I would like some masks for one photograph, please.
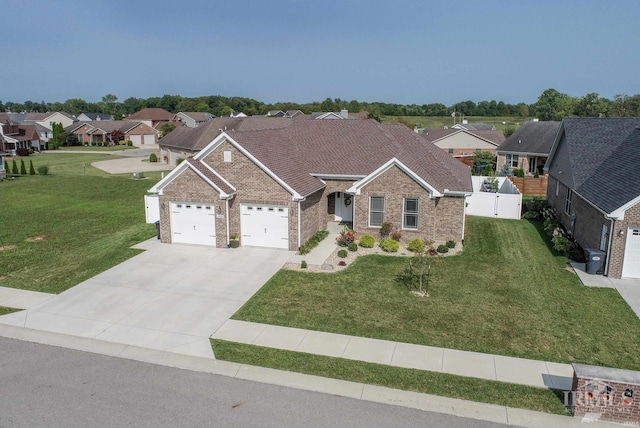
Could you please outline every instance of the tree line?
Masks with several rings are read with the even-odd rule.
[[[117,120],[145,108],[161,108],[174,113],[182,111],[193,112],[208,112],[218,116],[227,116],[233,112],[243,112],[248,115],[263,115],[272,110],[299,110],[306,114],[321,111],[339,111],[345,108],[351,112],[368,111],[372,117],[393,116],[447,116],[456,111],[456,115],[477,116],[498,116],[537,117],[542,120],[558,120],[566,116],[620,117],[629,116],[640,116],[640,94],[634,95],[619,94],[612,99],[601,97],[596,93],[590,93],[580,97],[573,97],[551,88],[544,91],[533,104],[520,103],[511,104],[493,100],[476,102],[470,100],[456,103],[449,106],[440,103],[424,104],[397,104],[391,103],[350,101],[328,98],[321,102],[300,103],[284,102],[269,104],[245,97],[227,97],[218,95],[194,97],[183,97],[179,95],[165,95],[161,97],[141,98],[130,97],[120,102],[117,96],[110,94],[103,96],[100,102],[92,103],[79,98],[74,98],[61,102],[40,102],[26,101],[22,103],[0,101],[0,111],[31,112],[64,111],[71,114],[88,113],[100,113],[113,115]]]

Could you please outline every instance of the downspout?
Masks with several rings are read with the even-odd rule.
[[[225,205],[226,211],[225,215],[226,219],[226,230],[227,242],[229,245],[230,239],[230,228],[229,209],[229,198],[228,198],[226,199],[225,200]]]
[[[605,276],[608,276],[608,271],[610,259],[611,251],[613,236],[614,236],[613,231],[615,223],[615,219],[608,217],[605,213],[605,219],[606,219],[610,220],[610,224],[608,240],[607,251],[604,273]]]
[[[298,200],[297,221],[297,239],[298,249],[300,249],[301,245],[301,200]]]

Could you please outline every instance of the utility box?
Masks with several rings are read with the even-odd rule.
[[[589,274],[598,274],[600,275],[604,273],[604,266],[606,255],[604,251],[598,249],[592,248],[585,248],[586,262],[586,272]]]

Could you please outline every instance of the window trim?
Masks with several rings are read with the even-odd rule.
[[[515,154],[509,154],[509,153],[505,155],[506,159],[506,163],[511,167],[509,168],[518,168],[519,160],[519,155]],[[515,164],[514,166],[514,162],[515,160]]]
[[[414,231],[419,230],[420,204],[420,199],[416,197],[414,198],[408,197],[403,198],[402,221],[402,230],[410,230]],[[415,222],[416,226],[412,227],[407,226],[406,221],[406,216],[409,215],[415,216],[416,220]],[[406,205],[409,200],[416,202],[416,211],[414,212],[410,211],[410,212],[407,211],[407,207]]]
[[[368,227],[376,228],[380,228],[384,222],[384,218],[386,202],[384,196],[369,196],[369,204],[368,223]],[[371,222],[372,215],[374,212],[376,213],[380,213],[382,214],[382,218],[380,224],[381,225],[373,225]],[[381,211],[374,211],[372,208],[372,203],[374,199],[382,199],[382,209]]]
[[[565,214],[570,215],[571,215],[572,201],[572,196],[573,192],[571,188],[567,188],[567,191],[565,201]]]

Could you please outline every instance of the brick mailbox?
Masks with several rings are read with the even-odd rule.
[[[576,364],[573,364],[574,373],[569,405],[574,417],[583,417],[589,419],[599,419],[623,423],[636,424],[640,423],[640,372],[627,370]]]

